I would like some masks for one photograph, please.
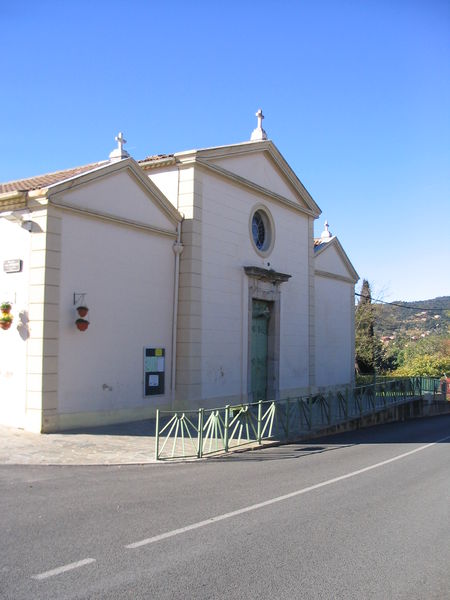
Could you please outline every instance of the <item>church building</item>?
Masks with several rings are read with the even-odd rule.
[[[257,126],[247,142],[133,160],[124,148],[123,134],[116,136],[117,146],[105,161],[0,185],[0,423],[37,432],[49,432],[153,417],[157,409],[172,410],[240,404],[258,400],[294,397],[354,384],[354,286],[359,278],[337,237],[330,233],[327,222],[320,239],[314,239],[313,226],[321,211],[262,127],[262,111],[257,112]]]

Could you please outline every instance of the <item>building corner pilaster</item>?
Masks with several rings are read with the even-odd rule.
[[[181,242],[183,246],[183,252],[180,257],[178,308],[177,328],[175,409],[194,405],[200,401],[202,390],[201,382],[202,378],[201,368],[202,348],[201,324],[202,304],[202,218],[203,190],[201,172],[190,164],[188,167],[180,167],[179,174],[178,199],[178,209],[183,215]]]
[[[34,229],[31,234],[30,273],[29,322],[30,337],[27,347],[27,370],[25,420],[24,426],[26,430],[37,432],[50,431],[58,410],[58,354],[59,332],[59,301],[61,250],[61,218],[52,207],[48,206],[33,214]]]

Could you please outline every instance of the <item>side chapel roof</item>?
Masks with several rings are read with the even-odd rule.
[[[355,283],[359,280],[359,276],[339,241],[335,235],[327,239],[321,238],[314,238],[314,256],[316,257],[324,251],[329,248],[334,247],[342,260],[348,272],[349,276]]]
[[[47,187],[61,182],[65,180],[87,172],[108,164],[109,160],[105,160],[75,167],[27,178],[0,183],[0,194],[5,193],[19,191],[31,191]],[[136,162],[141,163],[147,163],[151,161],[158,161],[167,158],[172,158],[174,155],[163,154],[159,155],[150,156]]]
[[[109,161],[102,161],[58,171],[29,178],[11,181],[4,183],[0,183],[0,193],[19,191],[29,191],[43,188],[89,171],[104,165]]]

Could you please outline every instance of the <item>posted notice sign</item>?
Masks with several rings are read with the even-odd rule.
[[[144,348],[144,396],[164,394],[165,364],[165,348]]]
[[[22,264],[23,264],[21,259],[8,259],[10,260],[5,260],[3,263],[3,269],[5,273],[17,273],[22,271]]]

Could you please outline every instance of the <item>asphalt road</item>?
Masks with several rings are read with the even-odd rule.
[[[316,599],[445,600],[450,598],[450,415],[362,430],[325,439],[191,463],[112,467],[0,467],[0,596],[1,600],[144,599]]]

